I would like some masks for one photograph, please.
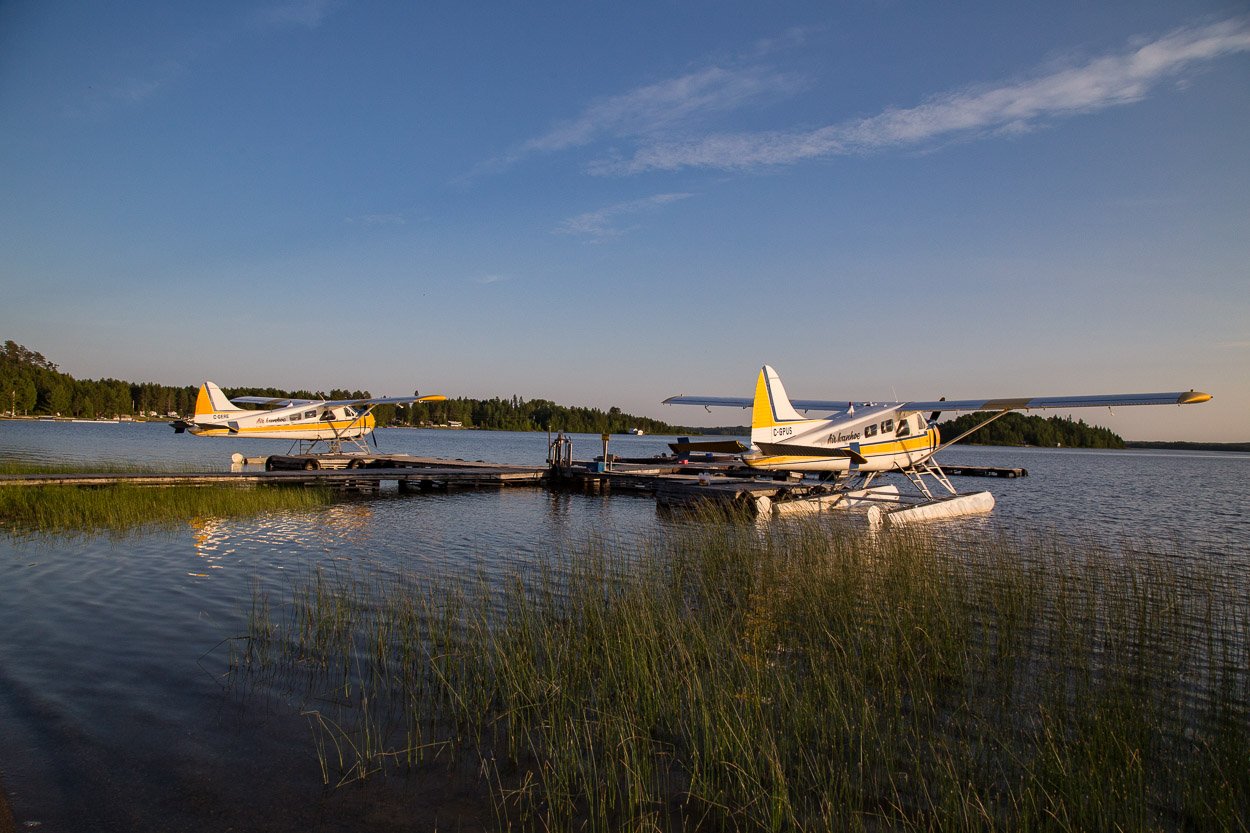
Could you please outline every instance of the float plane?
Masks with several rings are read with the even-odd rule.
[[[740,458],[749,468],[819,474],[835,497],[851,497],[845,504],[879,501],[900,503],[896,487],[874,492],[870,485],[881,473],[902,473],[920,494],[904,513],[897,509],[883,514],[879,509],[873,520],[893,519],[897,521],[987,512],[993,507],[993,497],[987,491],[960,495],[933,458],[940,451],[1012,411],[1141,405],[1184,405],[1210,401],[1211,395],[1191,390],[1183,392],[888,402],[855,402],[844,400],[790,400],[776,371],[766,364],[759,373],[753,398],[677,395],[665,399],[663,403],[752,408],[751,450]],[[942,412],[988,412],[987,418],[969,430],[943,443],[935,423]],[[810,419],[798,411],[824,411],[829,415]],[[945,494],[936,497],[928,482],[936,483]]]
[[[447,397],[438,395],[322,400],[244,396],[230,400],[214,382],[206,381],[199,390],[193,416],[172,423],[175,432],[210,437],[247,437],[291,440],[302,445],[308,442],[310,448],[321,442],[327,443],[332,453],[339,452],[343,441],[352,444],[362,451],[368,450],[362,441],[376,426],[372,411],[377,405],[443,401]],[[269,409],[243,408],[237,403],[259,405]]]

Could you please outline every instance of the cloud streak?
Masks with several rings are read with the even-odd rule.
[[[625,175],[657,170],[672,171],[688,168],[735,170],[794,164],[806,160],[919,146],[934,142],[1035,130],[1049,121],[1140,101],[1159,85],[1200,65],[1226,55],[1250,51],[1250,19],[1237,18],[1205,26],[1183,28],[1120,53],[1093,58],[1077,65],[1053,69],[1017,81],[971,87],[933,97],[918,106],[901,109],[890,108],[875,116],[847,121],[811,130],[720,134],[685,140],[650,139],[627,158],[600,159],[590,166],[592,173]]]
[[[256,20],[262,25],[282,26],[293,25],[313,29],[317,28],[336,7],[334,0],[289,0],[260,9],[256,13]]]
[[[475,173],[497,172],[533,155],[562,151],[584,146],[605,138],[638,138],[658,135],[743,106],[753,101],[790,94],[805,83],[795,76],[761,67],[728,68],[712,66],[634,89],[620,95],[603,98],[591,103],[576,117],[559,122],[545,133],[523,143],[505,155],[484,163]]]
[[[622,217],[651,211],[665,205],[694,196],[689,193],[664,193],[648,197],[614,204],[598,210],[581,214],[563,221],[555,228],[555,233],[588,237],[597,242],[623,235],[628,229],[619,228],[615,223]]]

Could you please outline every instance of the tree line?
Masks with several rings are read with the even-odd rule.
[[[963,441],[969,444],[1019,446],[1096,448],[1101,449],[1123,449],[1126,443],[1120,436],[1108,429],[1087,424],[1083,421],[1056,416],[1046,418],[1012,412],[992,422]],[[990,417],[991,413],[977,412],[939,423],[938,428],[943,440],[952,439]]]
[[[0,411],[23,415],[46,415],[85,418],[114,418],[122,415],[165,418],[193,413],[199,388],[195,385],[179,386],[128,382],[114,379],[80,380],[60,371],[57,365],[40,354],[10,340],[4,342],[0,360]],[[379,425],[459,425],[466,428],[525,431],[542,430],[597,433],[621,433],[637,428],[649,434],[750,432],[741,426],[723,429],[687,428],[622,412],[617,406],[607,409],[564,406],[545,399],[526,400],[516,395],[509,398],[474,399],[465,397],[407,406],[382,405],[374,413]],[[333,389],[328,392],[271,388],[222,388],[228,397],[247,396],[331,400],[369,398],[369,391]]]

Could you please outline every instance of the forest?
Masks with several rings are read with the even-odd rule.
[[[152,383],[135,383],[112,379],[80,380],[60,371],[57,365],[39,353],[8,340],[0,354],[0,412],[22,415],[86,418],[113,418],[124,415],[139,418],[169,418],[192,414],[199,386],[168,386]],[[428,425],[501,430],[532,431],[544,430],[597,433],[624,433],[636,428],[650,434],[693,434],[750,432],[741,426],[722,429],[688,428],[622,412],[618,407],[603,409],[560,405],[545,399],[528,400],[514,396],[485,399],[459,398],[410,406],[380,406],[374,411],[379,425]],[[339,389],[316,391],[223,387],[227,396],[266,396],[311,399],[369,398],[369,391]]]
[[[1108,429],[1087,424],[1083,421],[1055,416],[1046,418],[1012,412],[996,420],[963,441],[968,444],[987,445],[1092,448],[1105,449],[1122,449],[1126,444],[1121,437]],[[953,439],[991,416],[991,413],[977,412],[939,423],[938,427],[943,441]]]

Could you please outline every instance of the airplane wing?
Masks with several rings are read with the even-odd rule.
[[[898,403],[890,402],[874,403],[882,405],[900,405],[901,410],[954,412],[1080,408],[1085,407],[1111,407],[1137,405],[1194,404],[1211,400],[1210,394],[1190,390],[1178,392],[1126,394],[1100,394],[1080,396],[1065,396],[947,400],[923,400]],[[754,399],[746,397],[717,397],[677,395],[663,400],[663,404],[682,404],[750,408]],[[849,405],[858,404],[850,400],[812,400],[792,399],[790,404],[797,410],[844,411]]]
[[[250,396],[241,396],[233,398],[232,402],[287,407],[299,405],[315,405],[329,407],[351,406],[358,407],[386,404],[395,404],[432,401],[442,401],[447,398],[442,395],[427,395],[420,396],[368,398],[335,400],[331,401],[285,398]]]
[[[677,404],[698,405],[708,407],[729,407],[752,408],[754,399],[747,397],[723,397],[680,395],[675,395],[662,400],[662,404]],[[849,400],[808,400],[797,399],[789,401],[796,410],[805,411],[811,410],[834,411],[845,410],[850,404],[864,404],[853,402]],[[895,404],[893,403],[875,403],[879,404]]]
[[[669,397],[662,401],[662,404],[683,404],[709,406],[718,406],[750,408],[754,402],[751,398],[739,397],[717,397],[697,396],[678,395]]]
[[[348,406],[355,408],[388,404],[404,404],[418,402],[424,402],[445,401],[447,397],[443,395],[424,395],[420,396],[385,397],[373,398],[346,399],[314,403],[329,408]]]
[[[1179,392],[1122,394],[1099,394],[1080,396],[1071,396],[915,401],[902,403],[901,409],[918,411],[939,410],[944,412],[1055,409],[1064,409],[1090,407],[1110,407],[1144,405],[1194,404],[1209,401],[1212,397],[1208,394],[1192,390]]]
[[[315,400],[251,396],[241,396],[235,397],[230,401],[237,403],[245,403],[263,405],[272,405],[283,407],[312,404],[319,403],[319,400]]]

